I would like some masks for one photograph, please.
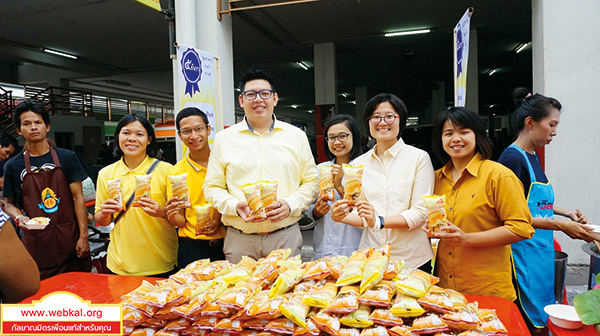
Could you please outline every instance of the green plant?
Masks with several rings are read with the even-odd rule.
[[[600,289],[593,289],[577,295],[574,299],[574,305],[577,313],[583,323],[587,325],[600,324]],[[600,274],[597,273],[595,281],[600,285]]]

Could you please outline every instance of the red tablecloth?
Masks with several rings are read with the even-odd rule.
[[[564,329],[555,325],[550,321],[548,321],[548,328],[553,336],[599,336],[593,326],[589,325],[585,325],[579,329],[573,330]]]
[[[30,303],[34,300],[38,300],[50,293],[58,291],[66,291],[77,295],[85,300],[89,300],[93,303],[116,303],[120,302],[120,297],[125,294],[138,287],[144,279],[153,283],[159,279],[151,278],[98,274],[92,273],[81,273],[75,272],[62,274],[43,280],[37,294],[20,302],[23,303]],[[467,295],[467,299],[472,302],[479,301],[479,307],[495,309],[498,316],[508,329],[510,336],[523,335],[530,335],[525,323],[516,305],[511,301],[499,298]]]

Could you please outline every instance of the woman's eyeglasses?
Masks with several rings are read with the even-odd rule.
[[[392,114],[388,114],[384,116],[382,116],[374,115],[370,117],[370,120],[371,124],[376,125],[380,124],[382,122],[380,121],[384,121],[387,124],[392,124],[394,123],[396,118],[400,118],[398,117],[400,116]]]
[[[347,133],[342,133],[336,136],[329,136],[325,137],[325,140],[330,143],[334,143],[337,140],[341,141],[339,142],[344,142],[348,140],[348,139],[351,134]]]

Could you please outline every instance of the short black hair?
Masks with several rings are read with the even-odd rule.
[[[400,139],[403,131],[406,127],[408,116],[408,112],[407,108],[405,104],[401,99],[394,95],[389,93],[380,93],[370,99],[367,103],[365,107],[364,118],[364,123],[370,136],[370,119],[374,112],[381,103],[385,102],[389,102],[392,106],[396,113],[400,116],[399,125],[399,134],[397,135],[397,139]]]
[[[21,122],[20,117],[23,113],[31,111],[41,116],[44,122],[47,126],[50,125],[50,117],[48,112],[43,105],[39,103],[29,99],[27,99],[15,107],[13,115],[13,123],[16,129],[20,130],[21,126]]]
[[[3,147],[8,147],[12,144],[16,151],[16,149],[18,146],[18,141],[16,138],[9,134],[5,132],[1,132],[0,135],[0,146]]]
[[[353,160],[362,154],[361,141],[360,133],[358,125],[356,121],[351,115],[345,114],[338,114],[333,116],[326,122],[326,126],[324,130],[324,136],[326,140],[328,131],[330,127],[337,124],[344,123],[348,128],[352,134],[353,143],[350,160]],[[337,157],[330,151],[327,141],[324,141],[324,147],[326,155],[330,160],[333,160]]]
[[[526,88],[520,87],[513,90],[513,102],[516,108],[512,117],[512,125],[517,134],[523,130],[525,125],[525,119],[530,116],[534,121],[538,122],[550,114],[551,108],[555,108],[560,111],[562,107],[561,103],[555,98],[545,96],[538,93],[532,95]]]
[[[442,135],[444,123],[448,120],[453,124],[458,127],[471,129],[474,133],[476,138],[476,151],[480,153],[483,159],[489,159],[492,157],[493,149],[493,144],[486,134],[486,130],[482,119],[478,114],[464,107],[451,107],[446,110],[441,112],[435,120],[433,132],[433,150],[440,161],[445,164],[450,158],[449,154],[444,150],[442,142]]]
[[[206,125],[206,126],[210,126],[209,123],[207,115],[202,111],[198,108],[194,107],[188,107],[183,109],[177,114],[175,122],[177,131],[180,131],[180,124],[181,120],[187,117],[194,116],[200,116],[203,120]]]
[[[114,153],[115,157],[122,157],[124,153],[119,146],[119,135],[123,127],[133,122],[138,121],[142,124],[145,129],[150,140],[150,144],[146,147],[146,154],[153,158],[158,158],[159,149],[155,134],[154,129],[150,122],[143,116],[132,113],[128,114],[121,118],[117,125],[114,136],[115,142],[115,148]]]
[[[239,83],[239,88],[242,93],[246,84],[246,83],[250,81],[259,79],[267,81],[271,86],[271,91],[276,92],[274,83],[273,78],[270,73],[269,73],[264,69],[253,68],[249,68],[242,76]]]

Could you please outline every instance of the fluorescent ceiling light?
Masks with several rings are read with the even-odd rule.
[[[292,108],[297,109],[299,105],[293,104],[289,106]]]
[[[356,101],[356,100],[351,101],[351,103],[355,105],[357,104]]]
[[[51,49],[43,48],[43,51],[49,53],[60,56],[73,59],[77,59],[78,57],[74,55],[69,54]]]
[[[388,33],[384,34],[385,37],[390,37],[407,35],[422,34],[430,33],[432,31],[429,29],[423,29],[419,30],[412,30],[396,32]]]
[[[309,67],[307,65],[300,61],[295,62],[296,64],[305,70],[309,70]]]
[[[488,73],[489,76],[491,76],[498,71],[496,70],[498,69],[491,69]]]
[[[339,94],[341,95],[341,96],[345,98],[348,97],[348,93],[343,92]]]
[[[516,52],[517,54],[524,50],[526,48],[532,43],[530,42],[526,42],[528,43],[523,43],[519,46],[518,47],[516,50]]]
[[[490,103],[489,108],[493,108],[495,105],[496,104],[491,104]]]
[[[307,110],[307,112],[312,114],[312,113],[316,112],[315,111],[311,109],[312,110]]]

